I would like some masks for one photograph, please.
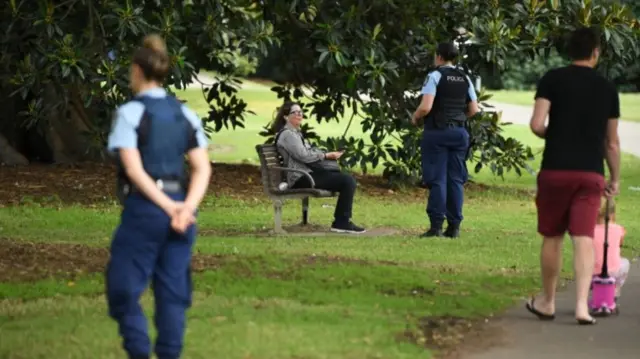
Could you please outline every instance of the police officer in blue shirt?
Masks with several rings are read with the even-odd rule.
[[[150,358],[151,348],[146,319],[139,302],[140,296],[151,281],[155,300],[155,323],[158,334],[154,351],[160,359],[179,359],[182,350],[187,308],[191,305],[192,291],[190,265],[196,230],[194,223],[196,210],[206,192],[211,174],[211,167],[207,151],[207,139],[197,115],[172,96],[168,96],[161,85],[169,72],[170,62],[164,41],[158,35],[150,35],[144,38],[143,46],[134,53],[130,73],[130,85],[136,97],[118,108],[108,143],[108,149],[120,162],[120,181],[126,187],[120,224],[114,234],[111,246],[111,254],[106,273],[106,294],[110,316],[117,321],[124,348],[130,358]],[[185,153],[191,168],[190,181],[185,174]]]
[[[412,124],[418,126],[424,118],[424,128],[421,146],[423,178],[422,185],[430,190],[426,211],[430,221],[430,228],[421,237],[438,237],[443,235],[452,238],[458,237],[460,224],[463,219],[462,211],[463,201],[463,186],[467,179],[466,155],[469,144],[469,135],[465,127],[466,119],[478,113],[477,96],[468,76],[452,64],[458,55],[458,50],[452,42],[438,44],[435,56],[436,70],[429,73],[421,91],[422,99],[412,118]],[[447,231],[442,230],[445,218],[448,223]]]

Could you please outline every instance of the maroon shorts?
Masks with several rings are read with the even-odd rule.
[[[593,237],[601,202],[605,187],[604,177],[598,173],[577,171],[543,170],[538,174],[536,202],[538,217],[538,231],[542,236],[550,237],[563,236],[567,230],[571,236],[584,236]]]

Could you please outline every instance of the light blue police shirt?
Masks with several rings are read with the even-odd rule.
[[[124,148],[130,148],[137,149],[137,134],[136,130],[142,118],[145,108],[142,103],[135,101],[131,101],[122,105],[116,110],[114,122],[112,126],[112,130],[109,136],[107,148],[109,152],[114,153],[118,150]],[[183,104],[181,108],[184,115],[196,131],[196,136],[198,147],[203,148],[208,148],[208,140],[204,132],[201,121],[196,113]],[[158,87],[144,91],[138,94],[155,98],[163,98],[167,96],[166,90]]]
[[[438,83],[442,76],[440,72],[436,70],[429,73],[421,90],[421,95],[431,95],[435,96]],[[466,77],[469,84],[468,94],[471,101],[477,101],[477,96],[473,85],[469,77],[467,75]],[[446,65],[441,67],[445,67],[454,68],[450,65]]]

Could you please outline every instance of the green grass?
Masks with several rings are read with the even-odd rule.
[[[488,102],[498,102],[502,103],[527,106],[533,106],[534,102],[534,91],[490,91],[493,96]],[[636,122],[640,122],[640,93],[620,93],[621,118],[624,120]]]
[[[419,318],[450,316],[474,319],[497,314],[539,287],[539,238],[535,229],[536,215],[532,194],[521,190],[534,188],[535,177],[508,174],[504,183],[484,170],[474,176],[477,181],[496,186],[484,191],[467,191],[462,238],[458,240],[420,239],[415,236],[426,227],[424,198],[391,195],[381,198],[357,195],[354,210],[354,220],[370,228],[392,228],[401,234],[377,237],[357,236],[296,236],[268,237],[255,235],[272,227],[273,215],[270,203],[264,198],[207,197],[199,217],[200,233],[196,246],[197,254],[220,256],[216,268],[195,274],[194,307],[190,310],[184,358],[267,359],[296,359],[429,358],[433,353],[412,342],[396,339],[407,327],[414,332]],[[71,278],[55,278],[28,283],[0,282],[0,358],[122,358],[116,324],[107,317],[101,273]],[[94,208],[33,204],[0,209],[0,237],[35,242],[83,244],[106,248],[119,218],[119,208],[105,205]],[[214,142],[235,145],[237,152],[212,154],[217,161],[239,161],[252,156],[253,144],[260,140],[255,133],[270,117],[275,101],[259,89],[249,88],[241,91],[257,115],[248,121],[247,129],[213,135]],[[624,155],[622,171],[622,193],[618,201],[618,221],[627,228],[625,256],[640,254],[640,222],[640,193],[627,188],[640,185],[640,159]],[[335,199],[311,200],[310,220],[315,225],[329,226]],[[538,149],[541,144],[524,126],[510,126],[507,133]],[[299,221],[300,203],[288,202],[283,212],[286,225]],[[570,245],[566,245],[563,274],[571,274]],[[340,125],[320,125],[322,133],[341,133]],[[152,315],[152,298],[146,293],[143,299],[148,315]],[[206,108],[189,97],[190,104],[201,114]],[[331,256],[350,260],[327,260]]]
[[[390,227],[409,232],[402,235],[382,237],[257,237],[252,234],[272,226],[272,213],[269,203],[259,199],[208,198],[199,219],[202,234],[197,241],[197,253],[226,256],[218,268],[195,275],[195,304],[190,312],[185,358],[402,358],[429,357],[422,347],[395,338],[406,326],[413,327],[419,317],[456,316],[474,318],[496,314],[537,288],[539,239],[535,232],[535,210],[531,196],[503,189],[467,193],[463,238],[457,241],[417,239],[415,235],[425,227],[424,204],[420,198],[414,201],[386,199],[358,196],[355,206],[355,219],[369,227]],[[101,275],[87,275],[73,280],[53,279],[30,283],[0,283],[0,358],[121,358],[116,325],[106,316]],[[39,242],[70,242],[105,247],[117,222],[119,211],[113,207],[90,209],[77,206],[54,208],[32,205],[0,209],[1,236]],[[640,194],[626,189],[640,182],[640,161],[627,155],[624,159],[622,194],[618,202],[619,222],[627,227],[629,235],[624,253],[629,257],[638,253],[640,224],[635,220],[640,214]],[[333,200],[312,200],[311,219],[314,224],[328,225],[332,210],[321,205],[333,204]],[[340,256],[369,262],[345,262],[307,261],[308,256]],[[298,220],[299,204],[292,203],[285,206],[285,221],[290,225]],[[508,176],[508,187],[533,187],[533,178]],[[572,267],[568,249],[565,253],[564,274]],[[152,306],[151,299],[145,295],[144,302],[150,315]],[[478,177],[483,182],[496,182],[482,172]],[[384,264],[377,261],[394,261],[397,265]]]

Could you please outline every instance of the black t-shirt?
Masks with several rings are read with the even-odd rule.
[[[545,98],[551,102],[541,169],[560,170],[571,170],[593,172],[604,174],[604,167],[605,143],[608,120],[620,118],[619,96],[615,86],[592,68],[574,65],[570,65],[548,71],[539,81],[535,98]]]

